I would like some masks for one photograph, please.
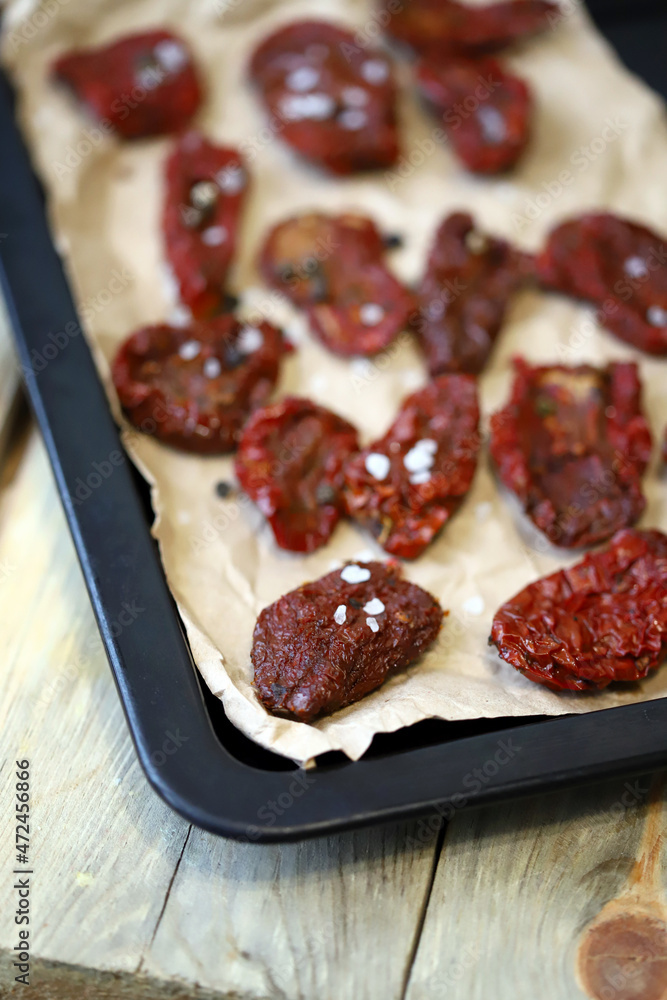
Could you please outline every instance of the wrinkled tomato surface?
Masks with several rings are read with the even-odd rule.
[[[349,515],[369,531],[390,554],[413,560],[430,544],[461,503],[470,487],[475,470],[480,442],[478,429],[479,409],[475,379],[466,375],[442,375],[405,400],[396,419],[386,435],[352,458],[347,465],[345,477],[345,501]]]
[[[358,447],[357,431],[350,423],[329,410],[306,399],[289,397],[255,413],[244,430],[235,462],[236,474],[241,486],[270,522],[277,544],[291,551],[312,552],[327,541],[339,520],[343,507],[341,496],[344,462]]]
[[[124,37],[111,44],[97,48],[66,53],[54,62],[53,71],[56,77],[71,88],[81,103],[101,122],[107,124],[126,140],[176,132],[186,127],[201,105],[202,91],[189,47],[179,38],[168,31],[154,31]]]
[[[458,157],[470,171],[482,173],[498,173],[514,167],[529,141],[532,99],[527,83],[505,70],[497,60],[489,57],[476,59],[450,57],[445,54],[435,62],[435,58],[420,60],[416,71],[419,88],[436,117],[442,122],[444,130]]]
[[[309,213],[289,219],[270,230],[261,254],[260,267],[266,282],[284,293],[296,306],[306,310],[312,330],[329,350],[345,356],[371,355],[385,349],[400,331],[406,327],[415,307],[414,299],[385,266],[383,259],[386,248],[382,236],[370,219],[356,215],[327,216],[320,213]]]
[[[472,216],[466,213],[455,213],[444,220],[437,231],[428,261],[425,276],[418,294],[418,312],[414,327],[425,353],[429,371],[432,376],[448,372],[479,373],[485,365],[502,326],[510,298],[532,274],[532,260],[512,248],[507,242],[486,235],[476,228]]]
[[[667,256],[662,237],[645,227],[609,213],[590,213],[558,225],[550,234],[545,249],[537,258],[537,274],[544,285],[566,294],[590,301],[599,307],[598,318],[602,324],[621,339],[642,350],[659,355],[667,354]]]
[[[397,160],[399,150],[395,108],[396,92],[391,65],[385,53],[360,47],[353,33],[325,21],[299,21],[281,28],[265,40],[255,52],[250,65],[251,77],[260,90],[274,130],[304,158],[339,175],[389,167]]]
[[[533,367],[517,358],[511,399],[507,406],[492,417],[490,449],[502,482],[515,493],[533,523],[557,546],[570,547],[592,545],[605,540],[620,529],[636,522],[646,504],[640,481],[651,454],[651,433],[641,408],[641,384],[635,363],[613,363],[603,370],[586,365]]]
[[[637,681],[645,677],[662,662],[667,650],[667,536],[661,532],[627,529],[617,533],[608,548],[585,557],[580,563],[534,582],[502,606],[495,615],[490,641],[497,646],[501,656],[529,679],[555,690],[583,691],[603,688],[613,681]]]
[[[360,564],[350,564],[285,595],[261,612],[254,630],[252,653],[255,686],[260,700],[270,712],[306,723],[357,701],[379,686],[389,677],[405,669],[428,649],[436,638],[442,625],[443,611],[435,598],[419,587],[402,579],[396,565],[371,562]]]
[[[234,256],[240,219],[248,187],[248,174],[239,153],[233,149],[213,145],[197,132],[191,131],[183,135],[167,160],[165,170],[166,190],[163,211],[163,226],[167,259],[179,287],[181,298],[196,318],[206,318],[220,309],[223,304],[228,273]]]
[[[285,347],[281,332],[267,323],[255,327],[240,323],[232,315],[222,315],[207,322],[184,327],[161,325],[143,328],[128,338],[120,348],[113,364],[112,374],[121,405],[131,423],[141,431],[179,449],[205,454],[222,454],[236,449],[243,427],[252,411],[266,403],[275,384]]]
[[[496,51],[550,27],[563,17],[558,4],[541,0],[502,0],[485,5],[472,5],[451,0],[405,0],[397,9],[392,0],[386,3],[388,17],[386,30],[397,39],[409,45],[418,53],[447,51],[475,55]]]

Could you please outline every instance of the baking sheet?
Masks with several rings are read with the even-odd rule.
[[[549,32],[514,51],[509,61],[530,83],[537,99],[533,140],[519,168],[509,177],[479,180],[463,172],[409,88],[410,67],[400,62],[402,158],[394,171],[339,181],[304,166],[268,127],[260,105],[244,76],[254,44],[281,23],[314,14],[307,0],[49,0],[16,0],[7,7],[2,53],[19,91],[19,117],[45,187],[57,245],[65,257],[81,316],[114,405],[107,364],[123,337],[141,324],[183,317],[163,263],[159,226],[163,162],[171,144],[168,138],[123,144],[100,131],[47,76],[51,61],[67,48],[100,44],[130,31],[165,25],[188,39],[200,66],[210,95],[196,123],[215,141],[238,145],[246,156],[253,181],[232,282],[242,293],[246,315],[284,323],[299,350],[286,361],[277,392],[308,395],[358,424],[364,443],[385,432],[402,398],[425,382],[425,368],[408,334],[375,359],[340,360],[313,341],[301,316],[278,295],[261,286],[254,260],[266,229],[287,215],[315,208],[364,211],[406,242],[389,259],[397,274],[409,283],[419,279],[432,235],[445,213],[469,209],[486,229],[534,251],[555,221],[587,208],[606,207],[631,216],[667,234],[667,201],[663,194],[667,139],[663,102],[624,70],[577,3],[564,2],[562,19]],[[283,593],[349,559],[383,558],[382,550],[357,528],[344,523],[326,547],[306,558],[278,551],[258,511],[240,494],[220,500],[214,484],[233,479],[231,459],[188,457],[125,428],[125,446],[152,486],[155,526],[167,577],[184,619],[195,660],[213,693],[222,697],[229,718],[255,741],[302,763],[332,748],[358,759],[375,735],[433,716],[451,719],[583,712],[667,695],[667,670],[640,684],[589,695],[554,694],[522,678],[486,646],[495,607],[533,579],[579,559],[552,548],[498,489],[484,453],[471,492],[459,513],[421,559],[405,566],[406,576],[434,593],[450,612],[438,643],[417,665],[359,703],[311,726],[270,717],[254,697],[249,652],[256,613]],[[520,352],[534,362],[597,362],[637,358],[644,378],[646,409],[656,435],[667,423],[663,362],[639,355],[598,328],[589,309],[535,290],[517,296],[491,365],[480,381],[484,422],[506,399],[511,379],[510,357]],[[363,0],[319,0],[316,15],[350,25],[364,42],[379,38],[378,14]],[[667,528],[667,485],[659,477],[657,455],[645,479],[649,503],[641,525]]]

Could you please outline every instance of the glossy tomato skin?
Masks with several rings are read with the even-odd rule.
[[[56,78],[70,87],[84,106],[101,122],[106,124],[124,139],[136,139],[177,132],[186,127],[198,110],[202,101],[202,90],[191,52],[185,42],[170,32],[161,30],[131,35],[99,48],[66,53],[54,62],[53,71]]]
[[[407,559],[416,559],[434,539],[462,502],[470,487],[475,471],[480,444],[478,399],[475,379],[466,375],[441,375],[405,400],[396,419],[384,437],[371,444],[348,462],[345,477],[345,501],[349,515],[370,532],[389,554]]]
[[[490,639],[505,660],[531,680],[555,690],[588,691],[603,688],[615,681],[631,682],[643,679],[661,663],[667,650],[667,536],[661,532],[626,529],[616,534],[606,549],[586,556],[580,563],[534,582],[502,606],[495,615]]]
[[[588,213],[564,222],[551,231],[543,251],[537,258],[536,266],[538,279],[548,288],[594,303],[599,308],[598,316],[599,322],[621,339],[639,349],[655,355],[667,355],[667,260],[664,253],[664,238],[646,227],[609,213]]]
[[[405,669],[427,650],[436,639],[442,625],[443,611],[436,599],[419,587],[402,579],[398,568],[390,563],[369,562],[360,565],[350,564],[285,595],[261,612],[254,631],[252,653],[255,685],[259,699],[271,713],[307,723],[357,701],[379,686],[389,677]]]
[[[513,249],[506,241],[488,236],[477,228],[472,217],[466,213],[454,213],[444,220],[437,230],[428,261],[426,272],[417,296],[418,312],[413,326],[426,356],[429,372],[433,376],[448,372],[478,374],[485,366],[504,321],[507,308],[515,292],[532,277],[532,259]]]
[[[306,213],[286,220],[269,231],[260,256],[260,269],[266,282],[283,293],[298,307],[305,310],[314,333],[329,350],[343,356],[372,355],[388,347],[400,331],[410,325],[415,309],[415,297],[397,280],[384,263],[385,243],[373,221],[363,216],[352,214],[329,216],[322,213]]]
[[[488,57],[476,59],[449,56],[445,53],[420,60],[416,72],[418,86],[435,116],[441,121],[446,134],[460,160],[471,171],[484,174],[494,174],[512,169],[520,158],[529,140],[532,103],[531,91],[522,79],[509,72],[495,59]]]
[[[166,259],[175,277],[182,301],[197,319],[207,318],[221,309],[225,298],[228,276],[237,245],[238,230],[249,184],[249,174],[240,155],[235,149],[213,145],[196,131],[189,131],[180,138],[167,160],[165,168],[165,195],[163,205],[163,226]]]
[[[326,543],[338,522],[343,509],[341,496],[344,462],[358,447],[357,431],[350,423],[331,411],[306,399],[289,397],[256,412],[244,429],[235,463],[236,474],[241,486],[269,520],[277,543],[281,548],[298,552],[312,552]]]
[[[586,365],[571,367],[560,365],[532,367],[522,359],[515,359],[515,380],[509,403],[491,418],[490,449],[502,483],[514,492],[531,520],[555,545],[568,548],[592,545],[606,540],[619,530],[635,523],[646,506],[640,481],[651,455],[652,440],[649,427],[641,409],[641,384],[635,363],[613,363],[602,369]]]
[[[562,11],[558,4],[542,0],[504,0],[483,5],[460,3],[455,0],[407,0],[397,9],[387,2],[387,31],[398,40],[405,43],[418,53],[445,52],[475,56],[499,50],[547,29],[562,19]]]
[[[364,171],[388,168],[396,162],[399,153],[396,117],[396,91],[391,64],[385,53],[360,46],[354,33],[325,21],[306,20],[292,23],[279,29],[262,42],[253,55],[250,66],[250,75],[260,92],[276,133],[306,160],[342,176]]]
[[[119,349],[112,367],[113,380],[122,407],[127,417],[136,428],[178,449],[201,454],[224,454],[236,449],[243,427],[251,413],[267,401],[277,380],[281,358],[286,349],[281,332],[267,323],[254,327],[242,324],[229,314],[187,327],[160,325],[143,328],[129,337]]]

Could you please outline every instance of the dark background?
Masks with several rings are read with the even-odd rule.
[[[667,97],[667,0],[589,0],[587,7],[601,30],[616,49],[627,66],[656,90]]]

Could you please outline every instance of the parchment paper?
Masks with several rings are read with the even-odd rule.
[[[623,69],[577,3],[567,2],[558,25],[513,53],[509,62],[529,81],[536,98],[534,137],[520,168],[504,179],[477,179],[462,170],[406,85],[399,105],[404,159],[392,173],[337,181],[303,165],[267,127],[263,111],[243,72],[255,43],[282,22],[314,14],[350,25],[371,41],[379,35],[377,16],[366,0],[318,0],[316,13],[310,0],[47,0],[41,8],[29,0],[14,0],[7,13],[3,43],[4,58],[20,91],[20,120],[48,194],[51,219],[102,374],[109,389],[107,363],[122,339],[138,326],[180,314],[164,268],[158,220],[162,195],[162,166],[170,140],[123,143],[97,131],[70,99],[47,81],[53,58],[70,47],[97,45],[129,31],[167,24],[189,40],[210,94],[197,123],[212,139],[242,147],[253,178],[234,279],[248,313],[284,322],[300,350],[286,362],[277,393],[301,393],[331,407],[360,426],[364,443],[386,430],[402,397],[425,382],[424,365],[407,334],[378,359],[342,361],[313,341],[301,317],[279,297],[262,288],[253,261],[266,229],[291,213],[314,208],[363,210],[406,242],[390,259],[398,275],[409,282],[419,279],[435,226],[452,209],[470,209],[486,229],[533,251],[556,220],[583,209],[607,207],[641,220],[667,235],[667,132],[662,101]],[[155,527],[168,580],[184,619],[197,665],[234,723],[255,741],[302,763],[332,748],[358,759],[375,734],[435,716],[447,719],[583,712],[667,695],[667,669],[641,684],[587,696],[556,695],[522,678],[486,646],[495,608],[536,577],[576,561],[580,555],[559,553],[537,535],[509,497],[500,493],[483,453],[471,493],[440,539],[415,563],[406,565],[406,576],[434,593],[451,612],[436,646],[417,665],[359,703],[309,726],[268,716],[254,695],[249,655],[254,621],[260,609],[287,591],[348,559],[382,558],[382,550],[352,525],[341,524],[328,546],[307,558],[278,551],[259,513],[240,495],[218,499],[214,484],[232,478],[231,459],[190,457],[124,428],[126,449],[152,485]],[[491,364],[481,381],[484,420],[506,400],[511,378],[510,357],[520,351],[533,362],[638,359],[645,382],[647,411],[656,435],[666,424],[665,364],[636,353],[595,326],[591,310],[535,290],[516,299]],[[645,479],[649,504],[641,524],[667,529],[667,484],[660,480],[656,458]],[[399,77],[407,86],[411,71],[403,63]]]

